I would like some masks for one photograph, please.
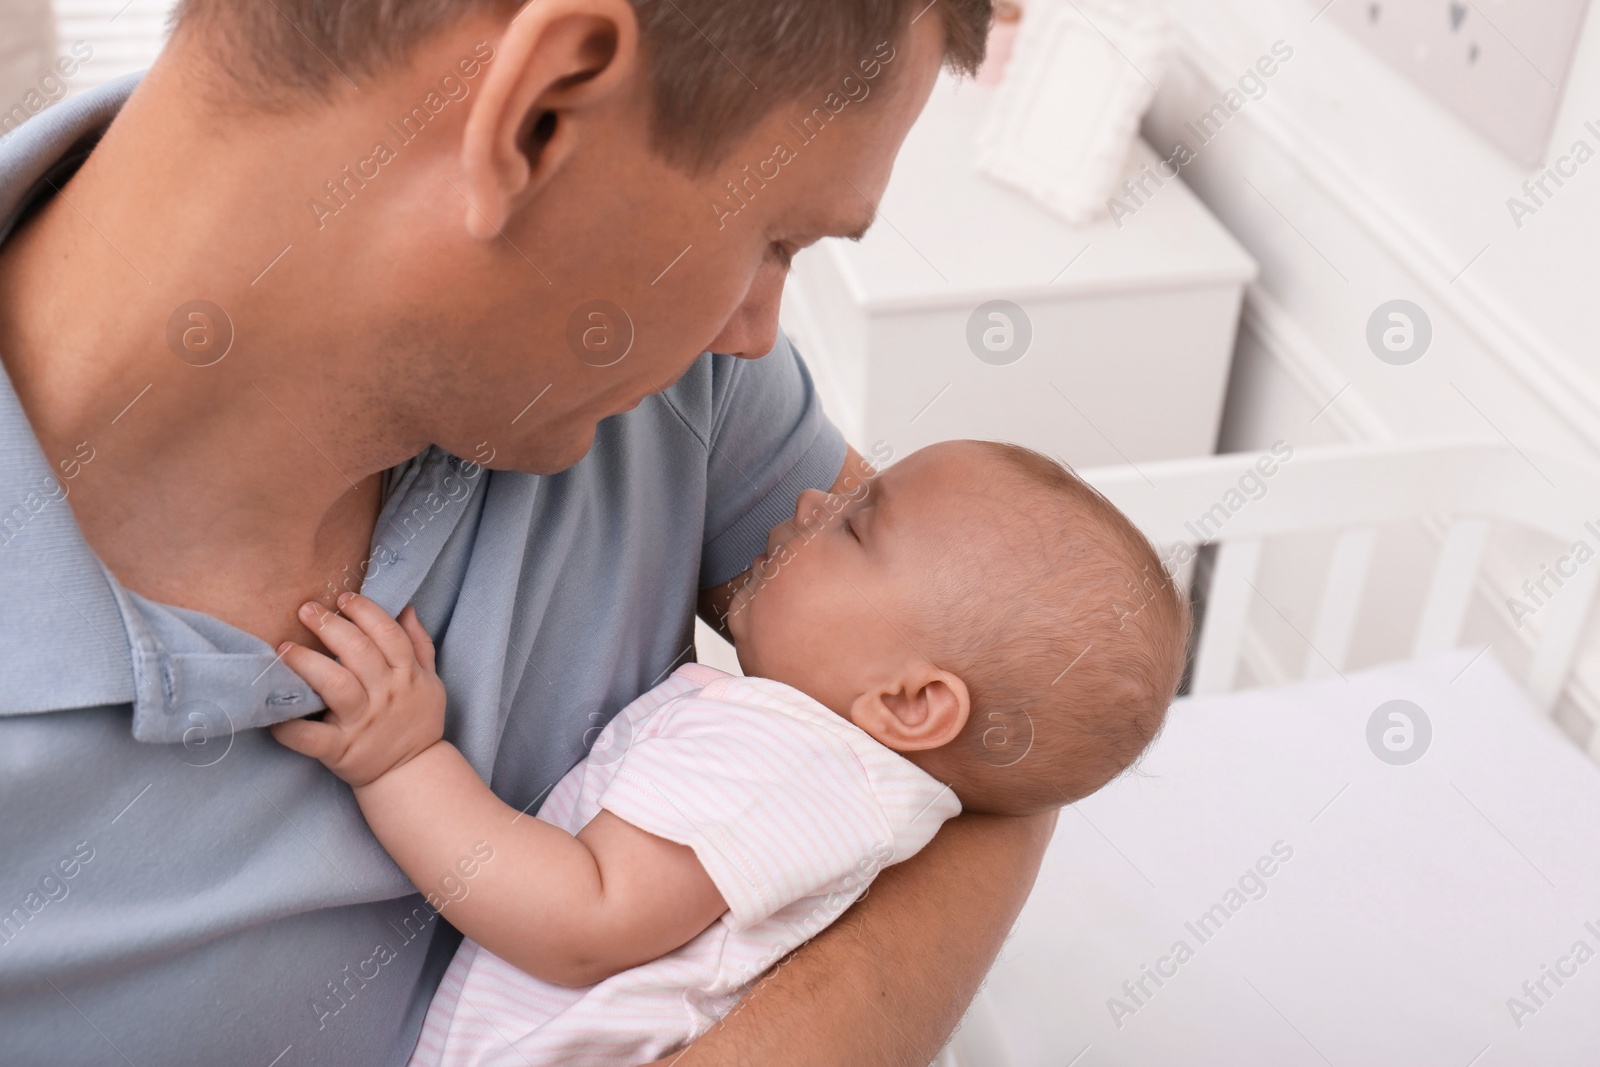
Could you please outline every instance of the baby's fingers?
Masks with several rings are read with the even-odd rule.
[[[307,682],[322,698],[334,716],[358,714],[366,703],[366,692],[361,683],[349,669],[323,655],[305,647],[291,642],[286,642],[281,647],[284,662]]]
[[[343,752],[342,736],[337,728],[324,722],[317,722],[304,719],[295,719],[273,725],[268,729],[279,743],[296,752],[326,763],[336,760]]]
[[[328,609],[316,601],[309,601],[301,607],[301,621],[317,635],[324,645],[359,679],[368,684],[376,684],[390,668],[382,651],[356,622]]]
[[[414,651],[412,639],[392,617],[372,600],[358,594],[347,594],[339,598],[339,609],[354,622],[379,651],[391,668],[409,667],[413,661],[420,659]]]
[[[435,672],[435,648],[431,639],[422,625],[413,607],[408,605],[400,615],[399,622],[411,642],[418,663],[429,672]]]

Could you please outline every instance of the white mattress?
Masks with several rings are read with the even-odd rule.
[[[1138,774],[1062,812],[1038,885],[956,1044],[971,1067],[1071,1067],[1215,1065],[1281,1067],[1502,1067],[1513,1063],[1551,1067],[1600,1063],[1600,770],[1528,702],[1491,656],[1460,652],[1315,683],[1181,701]],[[1384,763],[1367,746],[1367,722],[1376,707],[1392,699],[1412,700],[1429,716],[1434,734],[1424,756],[1407,766]],[[1278,842],[1293,854],[1264,879],[1265,895],[1225,899],[1226,892]],[[1565,957],[1563,986],[1547,978],[1538,1003],[1522,988]],[[1217,903],[1241,905],[1198,935],[1188,925]],[[1124,991],[1164,957],[1171,976]],[[1170,955],[1180,940],[1193,952],[1183,963]],[[1571,953],[1580,941],[1595,955],[1580,963]]]

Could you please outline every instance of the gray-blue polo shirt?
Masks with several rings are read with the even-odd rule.
[[[78,456],[44,457],[5,374],[0,380],[0,1064],[260,1065],[401,1064],[458,936],[436,917],[367,831],[349,790],[317,764],[281,748],[260,727],[322,707],[317,697],[258,639],[201,613],[157,604],[119,586],[83,541],[69,504],[75,461],[116,446],[117,426],[95,430]],[[512,806],[532,806],[578,760],[608,717],[691,655],[696,592],[743,571],[803,488],[830,486],[843,464],[844,442],[824,416],[802,362],[785,339],[759,362],[705,353],[676,385],[600,425],[590,454],[567,472],[545,477],[485,470],[433,448],[390,472],[363,590],[392,613],[412,602],[439,645],[439,667],[449,693],[447,735]],[[47,111],[0,144],[0,241],[29,206],[75,170],[136,84],[130,78]]]

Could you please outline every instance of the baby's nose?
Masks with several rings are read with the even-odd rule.
[[[829,495],[821,490],[813,489],[806,489],[800,493],[797,502],[794,522],[800,526],[818,512],[824,510]]]

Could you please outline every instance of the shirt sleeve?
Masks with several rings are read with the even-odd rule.
[[[708,463],[705,537],[699,581],[702,588],[716,586],[743,572],[764,547],[769,528],[792,514],[798,494],[806,488],[828,489],[834,484],[844,463],[846,444],[841,434],[826,416],[808,370],[788,338],[780,331],[775,348],[757,361],[718,354],[713,357],[713,404]]]
[[[691,847],[728,904],[734,929],[744,930],[798,899],[863,885],[893,856],[893,832],[864,766],[845,740],[827,727],[763,708],[690,696],[659,713],[669,717],[661,730],[635,739],[599,800],[600,806],[649,833]]]

